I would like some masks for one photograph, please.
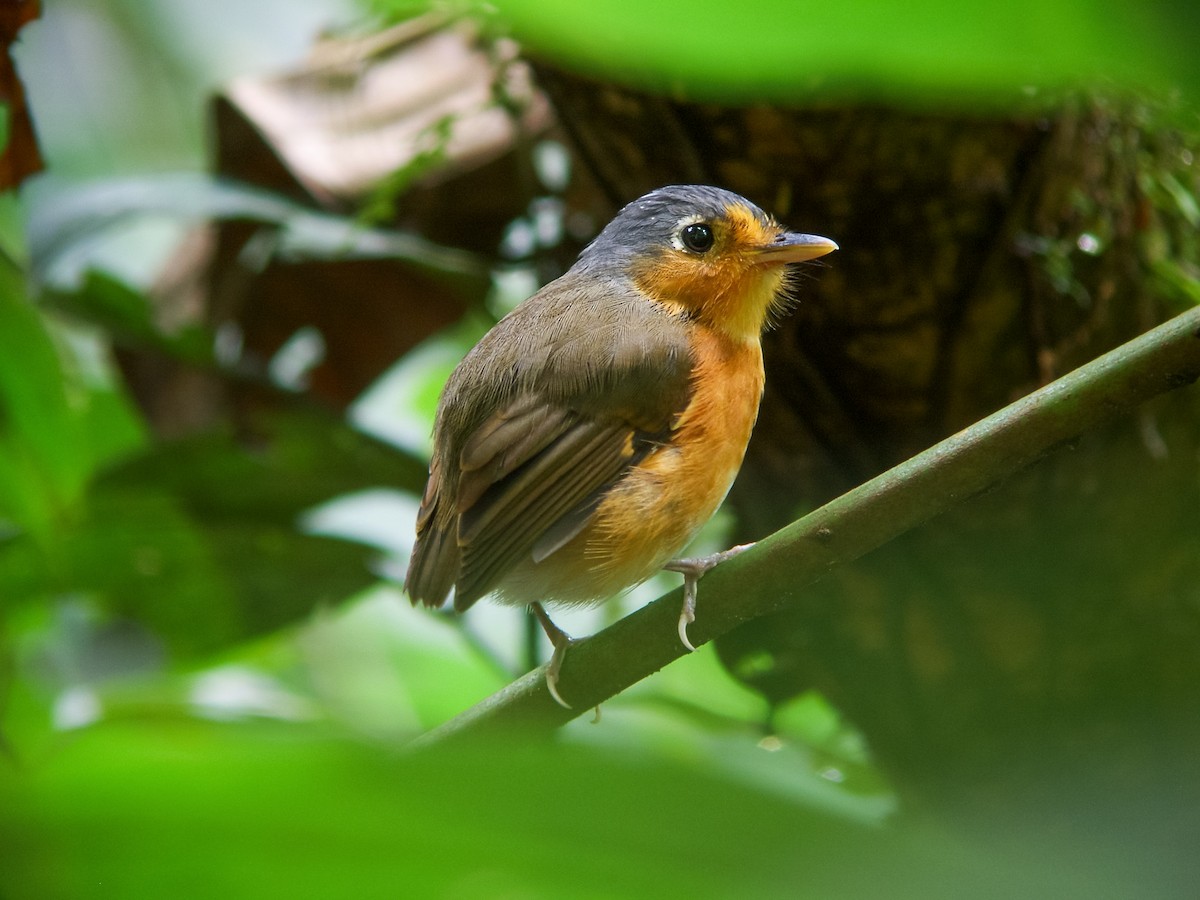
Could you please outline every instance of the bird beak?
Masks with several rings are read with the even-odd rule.
[[[801,262],[817,258],[839,249],[838,245],[829,238],[816,235],[782,232],[770,243],[756,248],[756,252],[761,262],[768,264],[779,264]]]

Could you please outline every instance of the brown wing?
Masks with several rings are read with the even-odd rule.
[[[578,308],[588,317],[585,327],[572,320],[569,277],[549,299],[539,294],[499,324],[460,365],[443,395],[435,435],[436,454],[418,520],[418,537],[405,586],[414,601],[437,607],[454,587],[456,609],[464,609],[489,592],[506,572],[521,559],[543,560],[581,531],[607,489],[669,433],[674,417],[687,405],[691,360],[681,323],[641,298],[615,292],[602,304]]]
[[[568,413],[566,429],[509,474],[489,485],[473,505],[459,510],[458,541],[461,551],[460,573],[456,586],[455,608],[463,610],[489,591],[499,577],[519,560],[532,554],[545,535],[553,532],[559,546],[585,525],[586,519],[568,515],[583,509],[593,510],[606,489],[646,451],[641,447],[635,448],[632,429],[620,422],[603,423]],[[574,521],[574,531],[564,535],[557,526],[566,518]]]

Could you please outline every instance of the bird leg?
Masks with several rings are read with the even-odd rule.
[[[735,546],[724,551],[705,556],[671,560],[664,565],[665,570],[681,573],[684,577],[684,600],[678,623],[678,632],[680,640],[689,651],[696,651],[687,634],[687,626],[695,621],[695,612],[698,582],[701,577],[713,568],[751,548],[754,543]]]
[[[545,671],[545,680],[548,691],[556,702],[562,707],[570,709],[570,705],[562,698],[557,689],[557,684],[562,664],[567,648],[577,641],[556,625],[549,617],[541,603],[535,602],[530,605],[530,609],[534,614],[553,647],[553,653]]]

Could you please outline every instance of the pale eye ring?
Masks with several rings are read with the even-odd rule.
[[[683,228],[680,233],[680,239],[683,245],[688,250],[700,254],[707,252],[713,246],[714,236],[711,227],[704,223],[692,223]]]

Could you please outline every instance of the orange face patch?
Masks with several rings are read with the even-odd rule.
[[[723,216],[707,222],[714,234],[713,247],[702,255],[675,247],[658,251],[635,266],[633,277],[636,287],[651,299],[677,312],[685,313],[739,341],[757,340],[763,329],[770,310],[783,286],[785,270],[782,266],[765,264],[758,251],[772,242],[784,230],[773,222],[765,224],[746,206],[736,205],[727,208]]]
[[[748,207],[740,205],[728,207],[726,212],[725,223],[728,229],[727,239],[732,249],[752,250],[769,244],[783,231],[782,227],[772,221],[766,227]]]

